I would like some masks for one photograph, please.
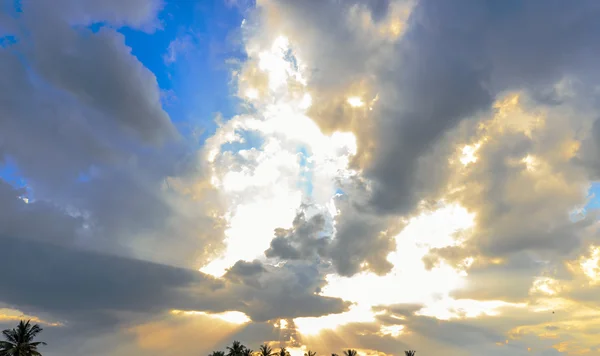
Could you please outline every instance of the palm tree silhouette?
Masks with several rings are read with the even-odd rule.
[[[289,352],[287,351],[285,347],[282,347],[278,353],[275,355],[280,356],[290,356]]]
[[[347,349],[349,350],[345,350],[344,353],[345,356],[357,356],[357,351],[353,349]]]
[[[405,351],[405,356],[415,356],[416,352],[415,350],[407,350],[409,351]]]
[[[309,350],[303,355],[306,356],[316,356],[316,352],[314,352],[310,350]]]
[[[238,341],[233,341],[232,346],[227,348],[228,354],[227,352],[226,356],[244,356],[244,350],[247,348]]]
[[[244,350],[242,352],[242,356],[251,356],[255,353],[254,352],[253,350],[248,348],[244,348]]]
[[[224,351],[214,351],[208,356],[226,356]]]
[[[274,356],[275,354],[272,348],[266,344],[264,344],[259,347],[259,351],[258,352],[259,356]]]
[[[47,345],[43,342],[33,342],[33,339],[43,330],[38,324],[31,325],[29,320],[26,322],[21,320],[17,326],[17,328],[9,329],[4,330],[2,333],[6,341],[0,341],[0,356],[41,356],[37,349],[41,345]]]

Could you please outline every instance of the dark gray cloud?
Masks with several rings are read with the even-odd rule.
[[[532,100],[522,92],[519,100],[505,106],[503,114],[498,118],[481,121],[486,128],[479,131],[478,137],[486,140],[476,152],[477,162],[458,169],[457,186],[466,188],[449,195],[450,199],[458,202],[475,215],[475,226],[460,238],[465,240],[461,245],[432,249],[424,259],[428,268],[443,260],[455,266],[459,265],[468,257],[475,257],[475,262],[469,269],[465,287],[454,292],[453,297],[478,299],[523,301],[529,298],[529,292],[535,278],[542,275],[562,281],[571,278],[564,267],[563,261],[581,254],[591,242],[597,239],[593,226],[597,215],[592,211],[575,219],[571,212],[577,207],[585,204],[588,175],[574,155],[573,146],[578,140],[578,133],[586,124],[588,114],[580,111],[578,115],[572,111],[574,102],[567,98],[562,98],[560,103],[552,103],[550,108]],[[532,118],[540,118],[540,124],[530,125]]]
[[[263,263],[257,260],[250,262],[242,261],[240,260],[234,264],[231,268],[229,268],[223,277],[228,280],[238,283],[242,283],[256,288],[261,288],[261,285],[258,279],[259,276],[266,271],[265,266],[264,268]]]
[[[586,218],[574,224],[569,218],[567,211],[584,201],[585,176],[575,166],[570,165],[558,154],[544,151],[543,132],[539,141],[530,138],[523,134],[507,134],[491,133],[495,135],[480,149],[478,163],[469,168],[466,180],[478,187],[464,193],[463,206],[477,212],[476,223],[478,228],[476,232],[477,244],[486,255],[500,256],[521,250],[534,250],[542,254],[546,251],[553,251],[562,254],[567,254],[579,245],[581,229],[592,222]],[[548,174],[559,174],[563,177],[552,187],[531,191],[530,187],[540,178],[529,173],[527,164],[521,162],[528,154],[550,165]],[[528,200],[519,199],[524,194],[528,194]],[[552,220],[551,226],[546,224]],[[564,141],[563,137],[556,138]]]
[[[157,18],[158,12],[164,7],[164,2],[160,0],[133,0],[125,2],[117,0],[108,0],[100,2],[89,0],[64,0],[48,1],[47,0],[36,2],[23,2],[21,5],[23,12],[35,12],[44,17],[46,21],[53,19],[59,19],[73,25],[88,25],[95,22],[105,21],[116,26],[129,26],[134,28],[148,30],[148,31],[156,29],[160,24]]]
[[[292,261],[313,260],[322,261],[327,264],[332,264],[336,272],[344,276],[350,276],[360,271],[368,270],[378,274],[384,274],[390,271],[393,266],[387,259],[388,253],[396,248],[394,237],[400,230],[401,224],[397,222],[393,224],[385,217],[379,217],[363,202],[359,206],[360,196],[365,194],[365,187],[359,179],[353,179],[348,182],[344,182],[345,194],[336,198],[336,206],[341,212],[334,217],[336,230],[335,238],[325,235],[327,226],[325,216],[319,213],[307,220],[303,209],[298,213],[290,229],[279,228],[275,230],[275,235],[265,253],[266,257]]]
[[[0,187],[0,209],[2,213],[0,235],[1,250],[8,256],[0,261],[0,268],[4,270],[19,270],[4,280],[0,301],[31,314],[44,313],[72,325],[80,323],[87,328],[96,328],[141,318],[172,309],[199,310],[218,312],[238,309],[257,321],[305,316],[315,316],[343,312],[349,305],[340,299],[317,295],[325,283],[322,267],[303,262],[290,263],[277,267],[264,265],[259,261],[249,262],[239,261],[227,273],[223,279],[217,279],[187,268],[179,268],[131,258],[90,251],[90,244],[106,245],[106,241],[94,241],[102,236],[96,231],[90,235],[85,219],[70,215],[60,208],[44,201],[26,202],[20,197],[26,192],[22,189],[14,189],[3,181]],[[194,245],[183,241],[168,241],[152,244],[152,246],[166,246],[161,251],[170,255],[173,251],[169,244],[182,244],[188,248]],[[186,256],[181,250],[175,256]],[[122,255],[133,254],[114,250]],[[77,245],[86,249],[72,247]]]
[[[123,36],[106,27],[95,33],[83,28],[69,27],[70,9],[87,22],[102,21],[119,17],[124,20],[130,15],[134,16],[134,23],[141,21],[139,15],[150,16],[144,9],[156,2],[145,1],[149,6],[143,6],[142,1],[132,1],[138,4],[138,12],[118,13],[121,7],[115,2],[80,2],[64,1],[58,2],[24,2],[20,16],[13,15],[19,23],[15,28],[16,43],[1,48],[0,59],[6,74],[0,81],[3,100],[0,121],[2,129],[0,154],[14,158],[22,173],[37,185],[51,190],[73,183],[80,174],[89,174],[91,169],[131,160],[145,144],[176,137],[175,129],[160,105],[158,87],[154,75],[139,62],[125,45]],[[131,135],[144,141],[131,140]]]
[[[9,14],[8,19],[17,23],[6,28],[18,41],[0,49],[0,62],[6,73],[0,80],[0,107],[0,160],[14,163],[32,191],[38,207],[48,201],[84,221],[79,224],[87,228],[75,231],[81,247],[188,267],[198,267],[221,248],[224,225],[218,214],[206,214],[222,210],[217,193],[207,185],[198,191],[190,187],[206,179],[199,155],[183,141],[161,105],[158,85],[154,76],[131,52],[123,36],[110,26],[128,26],[148,30],[158,25],[156,16],[162,5],[158,1],[140,0],[123,3],[116,1],[100,2],[62,0],[58,2],[23,2],[20,14]],[[109,23],[94,32],[83,26],[99,22]],[[51,220],[39,221],[39,229],[53,229]],[[69,239],[66,232],[62,240]]]
[[[454,298],[459,299],[490,300],[499,300],[517,303],[528,301],[531,287],[534,281],[534,278],[544,272],[547,266],[542,263],[535,263],[529,255],[522,254],[515,256],[511,256],[512,258],[498,265],[492,264],[480,266],[474,266],[469,269],[467,278],[463,287],[456,290],[451,293]]]
[[[291,260],[304,259],[310,259],[317,256],[326,256],[326,249],[330,241],[328,236],[321,236],[325,227],[325,218],[320,214],[315,215],[307,220],[302,210],[295,218],[290,229],[285,229],[279,228],[275,230],[275,238],[271,241],[269,249],[265,251],[266,257],[274,257]]]
[[[413,348],[415,343],[419,344],[418,352],[434,353],[442,347],[449,349],[450,354],[465,355],[484,353],[488,355],[504,355],[508,353],[520,355],[534,354],[539,355],[551,355],[552,346],[556,344],[556,340],[550,339],[541,339],[538,334],[523,331],[514,325],[530,325],[545,330],[543,326],[550,321],[549,314],[529,311],[519,308],[506,307],[501,309],[501,315],[495,316],[480,316],[476,318],[441,320],[432,317],[415,314],[423,306],[407,304],[374,307],[374,311],[378,311],[377,320],[382,325],[402,325],[405,329],[405,334],[394,341],[404,343]],[[388,348],[394,343],[381,337],[382,347],[375,348],[384,352],[394,352]],[[431,345],[438,345],[430,349]]]
[[[373,310],[377,312],[386,311],[386,314],[397,316],[404,318],[412,316],[424,306],[420,304],[392,304],[394,305],[379,306],[373,307]],[[395,319],[398,320],[400,319]]]
[[[93,126],[89,126],[83,119],[88,111],[62,96],[50,91],[38,91],[19,55],[8,49],[0,49],[0,60],[6,71],[0,82],[0,89],[3,93],[1,103],[3,111],[0,117],[1,132],[0,149],[3,159],[8,155],[17,162],[21,171],[29,178],[54,187],[71,182],[76,179],[79,173],[85,173],[92,166],[119,160],[120,156],[118,147],[111,147],[112,140],[103,140],[95,130]]]
[[[77,234],[78,230],[83,228],[83,218],[69,215],[64,211],[48,202],[33,202],[28,204],[25,200],[27,195],[26,189],[15,189],[3,180],[0,179],[0,236],[7,237],[17,237],[52,241],[67,244],[71,244],[76,242]]]
[[[490,111],[492,103],[504,92],[511,90],[530,92],[533,100],[540,104],[559,104],[561,99],[553,87],[564,78],[597,84],[599,72],[592,58],[599,52],[600,27],[594,19],[600,9],[595,1],[586,1],[570,4],[561,1],[499,2],[493,0],[452,2],[417,1],[406,23],[404,34],[396,41],[388,41],[377,37],[365,39],[367,31],[357,30],[358,21],[353,12],[356,2],[321,1],[293,2],[283,0],[264,3],[266,26],[272,33],[285,33],[297,47],[298,56],[310,63],[310,88],[322,95],[314,95],[318,106],[312,111],[318,123],[328,131],[349,128],[357,132],[359,153],[357,162],[371,181],[367,200],[374,215],[412,214],[422,199],[438,199],[444,192],[451,175],[448,162],[455,148],[457,129],[470,118],[472,134],[479,118]],[[526,241],[531,249],[554,242],[552,249],[574,250],[577,246],[577,235],[566,220],[564,226],[554,226],[542,235],[527,228],[507,239],[503,234],[486,232],[488,248],[492,250],[516,251],[521,247],[519,241]],[[344,111],[344,96],[351,95],[353,85],[371,97],[379,95],[372,111],[358,114]],[[386,230],[385,223],[361,232],[364,238],[358,250],[383,249],[380,233]],[[339,224],[336,239],[342,252],[345,244],[358,240],[343,236],[357,229]],[[390,8],[402,2],[392,2],[376,21],[390,17]],[[373,3],[363,1],[358,4],[373,12]],[[332,13],[343,17],[344,21],[329,22]],[[526,139],[519,153],[529,152]],[[352,274],[360,269],[345,268],[344,274]],[[536,233],[539,239],[523,238]],[[490,173],[500,168],[488,165]],[[352,225],[355,216],[346,220]],[[362,263],[360,253],[355,259]],[[333,98],[333,103],[322,102]]]
[[[55,24],[50,32],[46,26],[31,26],[31,48],[25,46],[25,52],[31,60],[30,64],[45,80],[73,96],[81,103],[97,111],[102,118],[112,121],[121,128],[149,143],[161,143],[176,138],[178,134],[165,111],[161,107],[159,88],[153,73],[142,65],[131,53],[131,49],[126,46],[124,36],[111,29],[104,28],[95,33],[88,30],[74,30],[65,24]],[[37,16],[29,20],[34,24],[44,24]]]
[[[251,263],[245,262],[238,262],[225,275],[225,279],[240,281],[252,288],[232,288],[232,295],[244,301],[244,306],[240,310],[246,312],[254,321],[264,321],[279,318],[287,319],[303,316],[317,316],[340,313],[347,310],[350,304],[338,298],[325,297],[320,295],[321,290],[326,284],[324,271],[327,271],[326,264],[322,265],[318,262],[296,261],[289,261],[277,266],[264,265],[260,268],[260,263],[256,261]]]
[[[65,0],[56,2],[24,2],[19,19],[20,31],[16,32],[17,42],[11,49],[19,52],[32,71],[53,86],[70,94],[80,103],[98,112],[104,120],[111,120],[124,129],[148,142],[156,143],[175,138],[177,134],[169,118],[160,105],[158,86],[154,75],[135,58],[124,42],[124,38],[114,30],[105,27],[96,32],[80,27],[72,27],[78,24],[85,25],[100,21],[106,21],[117,26],[124,25],[139,27],[154,21],[162,3],[152,0],[134,0],[125,4],[115,1],[102,2]]]
[[[21,13],[8,18],[16,22],[11,33],[17,41],[1,49],[0,60],[7,73],[0,81],[3,111],[0,120],[2,131],[0,153],[13,157],[28,178],[52,187],[73,182],[79,174],[88,173],[92,167],[130,160],[138,148],[176,140],[178,135],[168,116],[161,107],[158,87],[154,75],[137,60],[125,44],[123,36],[106,26],[95,33],[88,29],[70,26],[70,18],[76,14],[87,23],[119,18],[129,25],[141,24],[142,16],[151,16],[143,9],[156,6],[156,1],[134,2],[139,4],[136,12],[119,13],[125,6],[111,6],[110,1],[99,4],[89,1],[76,2],[66,1],[59,2],[24,2]],[[125,21],[129,14],[133,16],[132,23]]]
[[[242,311],[256,321],[307,316],[316,316],[344,311],[349,305],[340,299],[319,296],[315,293],[325,282],[315,266],[303,264],[286,265],[282,267],[268,267],[258,270],[252,264],[232,269],[239,274],[248,275],[247,267],[254,273],[257,283],[240,283],[229,278],[217,279],[192,270],[173,267],[135,259],[119,257],[22,239],[2,237],[1,242],[7,257],[2,259],[0,266],[3,270],[18,270],[5,278],[0,295],[0,300],[25,312],[43,312],[69,322],[91,325],[129,321],[136,314],[149,315],[174,309],[219,312],[234,310]]]
[[[225,275],[225,278],[230,279],[235,279],[239,278],[252,277],[267,271],[261,262],[257,260],[250,262],[243,261],[239,260],[241,261],[236,262],[232,267],[228,269]]]
[[[169,267],[142,261],[76,250],[45,243],[33,242],[21,239],[2,238],[3,251],[8,254],[1,262],[3,269],[16,269],[20,273],[9,274],[4,282],[0,298],[7,303],[25,308],[38,308],[47,312],[74,314],[102,310],[140,311],[148,312],[173,308],[187,299],[182,306],[189,302],[189,296],[185,296],[183,288],[206,282],[213,290],[218,284],[193,271]]]
[[[56,188],[60,184],[70,184],[80,173],[88,173],[92,167],[130,160],[137,150],[143,146],[175,139],[178,135],[168,116],[161,107],[158,87],[154,75],[133,56],[124,42],[124,38],[114,30],[105,27],[94,33],[88,29],[69,26],[73,17],[86,24],[98,21],[115,20],[117,24],[140,25],[144,22],[151,21],[159,8],[156,1],[133,1],[124,6],[112,1],[99,3],[91,1],[65,1],[55,2],[24,2],[20,13],[8,16],[17,23],[10,34],[16,38],[16,43],[3,47],[0,55],[5,74],[0,82],[3,100],[0,120],[2,135],[1,154],[13,157],[27,178]]]
[[[347,310],[348,304],[339,299],[319,296],[318,293],[325,283],[321,267],[301,262],[294,264],[288,263],[281,267],[265,266],[258,261],[250,262],[239,261],[227,273],[224,279],[216,279],[196,271],[146,261],[89,251],[89,247],[100,234],[86,235],[85,220],[68,214],[58,207],[42,201],[26,203],[20,197],[26,192],[22,189],[14,189],[3,181],[0,187],[0,206],[3,222],[0,237],[3,250],[9,257],[1,259],[0,266],[3,270],[19,270],[4,280],[0,301],[21,310],[35,314],[43,313],[68,324],[88,328],[99,328],[133,319],[138,320],[172,309],[218,311],[238,310],[244,312],[254,320],[263,321],[275,318],[290,318],[302,316],[317,316]],[[80,245],[87,249],[66,246]],[[181,251],[175,256],[186,256]],[[167,251],[168,240],[162,252]],[[182,243],[173,240],[172,244]]]
[[[3,259],[3,269],[12,270],[19,260],[23,261],[22,280],[11,279],[3,289],[0,300],[28,310],[45,311],[69,323],[82,322],[88,325],[110,325],[125,318],[119,313],[149,313],[168,309],[177,304],[183,309],[229,310],[239,305],[235,300],[225,299],[223,308],[207,297],[207,304],[198,304],[180,288],[195,288],[201,296],[201,285],[211,279],[192,271],[131,259],[137,258],[189,268],[198,267],[221,247],[224,225],[219,217],[220,204],[215,190],[201,184],[206,179],[197,153],[183,142],[161,104],[156,78],[131,52],[124,39],[112,26],[128,26],[149,31],[158,25],[156,16],[162,5],[159,1],[60,1],[23,2],[18,13],[6,4],[7,16],[0,19],[3,34],[13,35],[16,41],[0,47],[0,64],[4,70],[0,83],[0,162],[14,164],[27,184],[27,191],[10,187],[5,181],[0,182],[0,238],[7,239],[2,250],[14,252],[10,259]],[[102,22],[99,31],[92,31],[85,26]],[[157,279],[152,281],[150,275],[157,273]],[[20,196],[30,199],[28,205]]]
[[[481,61],[479,51],[483,50],[481,33],[473,30],[481,26],[484,21],[477,12],[478,5],[470,7],[447,3],[418,2],[410,17],[407,31],[396,47],[396,65],[385,69],[381,76],[381,104],[377,109],[380,123],[374,161],[367,174],[374,180],[374,192],[371,203],[382,212],[410,213],[430,187],[414,188],[420,178],[415,175],[421,157],[425,156],[445,131],[453,127],[458,121],[487,108],[494,98],[485,86],[489,76],[487,63]],[[460,26],[455,26],[457,16],[465,17]]]
[[[386,259],[389,252],[395,250],[396,244],[394,238],[401,228],[400,222],[393,222],[384,217],[378,215],[367,207],[358,205],[356,201],[346,196],[339,198],[336,204],[340,212],[336,217],[336,235],[329,247],[329,251],[333,264],[340,275],[351,276],[362,270],[369,270],[381,275],[390,271],[394,266]],[[352,191],[348,195],[352,197]]]
[[[578,158],[578,162],[582,164],[589,172],[591,179],[596,180],[600,179],[600,160],[597,159],[600,155],[600,120],[596,119],[593,123],[591,130],[591,134],[582,144],[582,148],[580,154]]]
[[[424,192],[413,189],[420,178],[414,174],[419,161],[442,135],[462,120],[489,108],[497,93],[510,89],[532,89],[553,84],[565,76],[578,76],[585,72],[581,79],[587,80],[598,76],[590,54],[600,51],[597,39],[600,35],[600,28],[594,18],[599,10],[598,3],[591,1],[578,2],[575,6],[558,1],[505,2],[483,1],[445,2],[419,1],[414,8],[407,25],[407,31],[397,45],[395,54],[397,66],[388,66],[381,74],[381,87],[380,130],[376,158],[370,170],[370,175],[376,183],[372,203],[383,212],[409,212],[422,197]]]
[[[357,80],[362,80],[366,70],[373,60],[373,56],[380,51],[378,39],[357,30],[356,25],[350,21],[345,21],[357,7],[367,12],[374,21],[379,21],[389,12],[390,0],[360,0],[342,1],[328,0],[324,1],[312,0],[299,2],[291,0],[277,0],[264,2],[263,11],[254,14],[265,28],[265,35],[269,41],[282,32],[289,37],[300,58],[312,67],[308,68],[310,74],[311,87],[321,90],[326,88],[331,89],[341,89]],[[270,32],[269,26],[278,27],[276,32]],[[331,21],[332,17],[340,18],[340,21]]]

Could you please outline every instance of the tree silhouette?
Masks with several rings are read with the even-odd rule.
[[[238,341],[233,341],[232,346],[228,347],[227,346],[227,351],[228,351],[226,356],[246,356],[243,354],[246,347],[243,345]]]
[[[251,349],[246,347],[238,341],[233,341],[232,345],[227,347],[227,353],[222,351],[214,351],[207,356],[291,356],[289,351],[283,346],[277,353],[266,343],[259,346],[259,350],[255,352]],[[0,348],[0,356],[40,356],[38,352],[32,353],[27,353],[23,354],[19,353],[3,353]],[[343,356],[358,356],[357,350],[353,349],[348,349],[343,351]],[[416,352],[415,350],[404,351],[405,356],[415,356]],[[303,356],[317,356],[317,352],[309,350]],[[34,327],[39,329],[39,331],[35,332],[33,336],[41,330],[36,324]],[[340,356],[335,353],[331,353],[331,356]],[[45,343],[32,343],[36,345]],[[10,330],[5,330],[5,335]],[[14,328],[12,332],[15,332]]]
[[[345,350],[344,353],[345,356],[357,356],[357,351],[353,349],[347,349],[349,350]]]
[[[264,344],[259,347],[259,351],[258,352],[259,356],[274,356],[275,354],[272,348],[266,344]]]
[[[285,347],[282,347],[278,353],[275,355],[280,356],[290,356],[290,354]]]
[[[31,325],[29,320],[26,322],[21,320],[16,328],[4,330],[2,333],[4,337],[5,341],[0,341],[0,356],[41,356],[37,348],[41,345],[47,345],[43,342],[33,342],[33,339],[43,330],[38,324]]]

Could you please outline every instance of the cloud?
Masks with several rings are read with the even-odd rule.
[[[260,261],[256,260],[251,262],[241,261],[236,262],[225,274],[225,278],[230,279],[235,279],[247,277],[251,277],[262,273],[266,271],[263,265]]]
[[[124,322],[132,319],[172,310],[204,310],[214,312],[241,310],[256,321],[303,316],[315,316],[341,312],[347,308],[347,304],[340,299],[317,295],[325,281],[317,268],[303,263],[285,265],[281,267],[264,266],[258,261],[251,263],[240,261],[231,268],[222,280],[191,270],[140,260],[89,251],[89,243],[100,243],[100,247],[107,246],[107,241],[94,241],[101,236],[86,234],[85,219],[71,215],[57,207],[41,201],[26,203],[20,196],[25,193],[2,182],[0,205],[6,220],[0,235],[4,251],[9,257],[3,259],[1,268],[10,269],[22,263],[17,276],[5,279],[0,297],[3,302],[35,312],[43,312],[61,320],[66,320],[69,326],[80,324],[90,327]],[[180,258],[186,254],[183,250],[176,251],[178,244],[187,248],[192,246],[190,241],[178,239],[177,241],[153,241],[152,246],[165,245],[158,260],[174,255]],[[130,220],[136,214],[136,205],[124,208]],[[122,255],[140,254],[139,248],[131,252],[113,251]],[[79,244],[87,249],[72,248]],[[131,222],[122,229],[132,227]],[[93,211],[108,211],[97,208]],[[161,229],[150,226],[151,230]]]
[[[416,4],[406,22],[406,31],[400,39],[390,43],[377,40],[363,41],[364,32],[357,29],[352,13],[355,9],[351,4],[339,5],[331,1],[290,4],[275,1],[263,3],[267,29],[274,33],[282,32],[298,45],[298,54],[317,67],[311,70],[310,85],[313,90],[328,92],[328,77],[346,88],[349,83],[338,78],[355,83],[368,79],[374,96],[380,94],[369,120],[374,121],[376,137],[372,142],[359,142],[359,151],[369,149],[375,159],[366,164],[367,176],[373,180],[372,205],[382,212],[409,213],[419,201],[431,194],[437,194],[445,179],[428,179],[434,172],[444,172],[438,167],[427,164],[427,160],[449,153],[440,152],[434,157],[427,155],[438,139],[464,119],[489,109],[498,93],[515,87],[533,89],[552,84],[565,76],[576,76],[592,65],[582,54],[589,48],[592,52],[596,46],[590,42],[596,26],[588,15],[598,7],[591,2],[582,3],[579,8],[563,9],[564,4],[533,2],[522,7],[512,2],[497,6],[494,2],[438,3],[423,1]],[[343,20],[333,24],[326,20],[328,11],[338,11]],[[545,53],[543,65],[532,66],[541,51]],[[571,13],[570,22],[558,23],[560,16]],[[565,29],[555,37],[544,37],[547,29],[553,32]],[[564,44],[570,51],[558,50]],[[269,17],[272,11],[281,15]],[[330,114],[325,119],[339,117]],[[568,26],[578,21],[579,26]],[[551,46],[548,38],[554,38]]]
[[[166,113],[160,105],[160,92],[154,75],[131,54],[131,49],[125,45],[124,37],[112,29],[103,28],[94,34],[91,30],[74,29],[63,22],[44,21],[37,18],[35,12],[29,17],[29,12],[25,8],[24,17],[30,31],[21,41],[23,50],[30,60],[30,64],[35,71],[52,85],[67,92],[83,104],[97,111],[101,117],[116,124],[121,128],[149,143],[158,144],[177,138],[178,134]]]
[[[43,230],[61,225],[64,233],[51,239],[76,240],[80,247],[184,266],[201,266],[207,258],[218,251],[223,237],[224,224],[219,213],[220,203],[216,191],[205,181],[210,178],[203,172],[201,155],[183,141],[168,115],[161,107],[158,84],[154,76],[131,52],[123,35],[110,26],[101,26],[97,31],[84,27],[95,23],[106,22],[113,26],[128,26],[148,30],[157,23],[156,16],[162,5],[155,1],[135,1],[128,4],[62,1],[49,9],[45,3],[27,3],[23,5],[15,32],[16,42],[1,49],[0,60],[11,76],[0,83],[0,89],[4,93],[0,118],[2,159],[13,159],[35,198],[27,196],[34,203],[28,210],[41,207],[47,202],[70,214],[78,226],[63,224],[49,220],[39,220],[39,235],[48,236]],[[19,229],[18,237],[27,237],[29,227],[12,218],[13,234]]]
[[[327,297],[320,294],[323,286],[326,284],[322,268],[318,263],[306,262],[288,262],[279,266],[262,265],[256,261],[252,263],[242,262],[236,263],[225,275],[225,279],[242,281],[246,285],[253,288],[241,288],[232,290],[232,296],[245,300],[246,307],[242,309],[255,321],[265,321],[275,319],[290,319],[298,317],[309,317],[340,313],[348,310],[349,304],[340,298]]]
[[[393,264],[388,261],[387,254],[395,249],[394,235],[397,234],[402,225],[399,221],[394,228],[388,219],[378,217],[373,213],[349,200],[348,196],[358,195],[361,188],[360,183],[351,180],[347,186],[347,195],[337,197],[334,201],[338,213],[332,218],[326,212],[318,213],[306,219],[306,212],[310,207],[302,207],[293,222],[291,229],[275,228],[275,237],[271,240],[269,249],[265,251],[266,258],[276,258],[284,260],[318,260],[332,263],[338,273],[343,276],[350,276],[362,270],[372,271],[383,276],[393,268]],[[330,224],[335,226],[335,240],[330,237]],[[375,240],[372,236],[378,236]]]
[[[99,3],[91,0],[78,1],[74,0],[60,0],[51,4],[45,3],[25,3],[22,8],[23,12],[34,12],[40,15],[45,15],[45,20],[49,21],[60,18],[72,25],[86,25],[97,22],[106,21],[117,26],[129,26],[142,29],[149,30],[155,29],[158,24],[157,16],[164,4],[158,0],[135,0],[124,3],[117,0],[110,0]]]
[[[192,310],[216,312],[240,310],[258,322],[274,319],[321,315],[343,311],[347,306],[341,299],[317,296],[317,289],[325,283],[319,276],[316,268],[305,265],[288,265],[281,268],[273,268],[258,270],[257,283],[238,283],[230,278],[219,280],[196,271],[157,264],[145,261],[102,254],[21,239],[2,238],[3,249],[9,257],[2,259],[1,267],[7,269],[13,266],[19,266],[19,273],[6,278],[0,296],[4,302],[37,312],[42,311],[70,321],[94,325],[103,319],[107,322],[124,322],[135,314],[150,315],[171,310]],[[247,265],[241,268],[239,264],[232,273],[247,274],[248,267],[256,274],[254,267]],[[85,320],[93,315],[96,320]]]
[[[370,170],[370,176],[375,180],[375,193],[372,203],[385,211],[407,212],[431,187],[416,188],[421,177],[415,175],[419,162],[442,135],[461,121],[489,108],[498,92],[516,87],[530,89],[552,84],[566,76],[577,76],[583,67],[594,70],[581,54],[597,47],[582,34],[597,33],[596,25],[584,12],[596,10],[597,6],[591,3],[582,3],[580,9],[564,8],[558,3],[532,2],[521,8],[515,3],[506,3],[499,7],[494,2],[452,3],[439,4],[425,1],[417,3],[410,17],[407,32],[394,48],[398,67],[391,67],[382,73],[382,93],[380,97],[380,131],[376,158]],[[579,27],[558,22],[566,12],[578,17]],[[547,31],[559,31],[565,29],[556,37],[547,37]],[[538,58],[544,58],[543,63],[531,65]],[[568,52],[562,52],[567,46]],[[464,25],[455,26],[457,22]]]
[[[259,1],[258,11],[248,29],[250,60],[240,76],[245,88],[256,88],[257,104],[275,95],[269,85],[269,75],[260,69],[260,53],[283,35],[289,42],[285,50],[297,60],[313,101],[306,112],[326,133],[351,129],[357,139],[357,152],[349,162],[357,174],[352,185],[347,171],[334,177],[344,195],[335,199],[334,228],[327,253],[301,249],[314,239],[300,238],[296,230],[308,221],[277,231],[266,254],[270,257],[292,260],[307,258],[331,259],[338,275],[350,277],[347,284],[381,286],[370,273],[394,273],[398,231],[409,226],[410,219],[451,204],[459,204],[473,214],[473,225],[455,233],[447,244],[432,243],[428,235],[415,240],[429,251],[425,261],[432,270],[450,268],[463,277],[448,296],[464,300],[532,302],[543,292],[531,290],[547,279],[560,286],[571,278],[561,263],[582,253],[594,240],[595,215],[591,212],[577,222],[571,213],[585,205],[596,144],[586,132],[593,124],[593,99],[584,93],[597,78],[597,71],[587,55],[596,52],[597,25],[591,20],[598,7],[592,2],[578,4],[578,9],[558,3],[531,2],[527,4],[484,2],[473,3],[391,2],[378,14],[369,2],[315,2]],[[384,30],[386,25],[398,24],[396,38]],[[364,107],[348,105],[349,97],[359,97]],[[287,90],[298,90],[291,80],[287,82]],[[331,277],[325,290],[335,284],[337,277]],[[341,21],[328,21],[335,12]]]
[[[156,352],[167,355],[196,352],[200,331],[203,353],[238,337],[253,347],[264,342],[325,353],[352,346],[367,354],[393,354],[410,347],[431,355],[442,348],[448,355],[548,355],[598,352],[593,336],[599,328],[597,307],[598,265],[597,212],[590,208],[589,185],[598,178],[597,64],[600,6],[593,0],[568,5],[559,1],[498,1],[262,0],[246,16],[241,31],[248,59],[234,65],[234,89],[242,102],[239,116],[218,119],[216,130],[200,149],[184,139],[162,106],[156,76],[135,57],[123,27],[151,34],[161,30],[162,1],[134,0],[128,2],[59,0],[56,4],[26,3],[1,20],[0,62],[6,73],[0,84],[0,154],[2,163],[14,162],[27,187],[18,189],[0,180],[0,238],[4,254],[0,268],[19,271],[6,277],[0,290],[1,307],[62,325],[47,328],[57,354],[73,353],[61,341],[72,332],[90,341],[77,353],[128,355]],[[187,44],[186,36],[172,42],[164,59],[168,65]]]
[[[297,260],[298,259],[309,259],[317,255],[321,256],[325,255],[325,249],[329,243],[329,238],[324,236],[319,236],[323,231],[325,227],[325,218],[321,215],[315,215],[306,220],[305,212],[300,212],[294,220],[292,229],[283,229],[279,228],[275,230],[275,238],[271,240],[270,247],[265,253],[266,257],[277,257],[281,259]]]
[[[336,217],[336,235],[329,249],[332,260],[339,274],[343,276],[351,276],[362,270],[369,270],[381,275],[388,273],[394,266],[387,259],[388,254],[396,248],[394,237],[399,231],[402,225],[400,221],[394,223],[385,217],[380,216],[372,210],[359,205],[361,201],[357,199],[359,203],[347,198],[338,199],[340,212]],[[350,190],[349,194],[360,192],[363,187],[359,182],[356,190]]]
[[[167,48],[167,52],[163,58],[166,64],[169,65],[177,61],[180,55],[185,55],[194,45],[194,39],[192,35],[188,34],[176,38],[170,42]]]
[[[141,140],[136,146],[151,145],[176,139],[178,135],[168,116],[160,106],[159,90],[154,75],[131,54],[131,49],[125,45],[124,37],[113,29],[102,27],[97,33],[80,26],[72,27],[73,23],[84,25],[107,20],[119,25],[140,26],[151,20],[160,7],[153,1],[136,1],[123,5],[113,2],[103,2],[101,6],[92,1],[77,2],[64,1],[49,8],[46,3],[25,3],[17,19],[18,25],[12,34],[17,42],[2,48],[0,59],[10,75],[0,86],[3,93],[3,114],[0,120],[2,127],[2,154],[11,156],[19,162],[20,169],[29,179],[53,186],[72,182],[81,173],[88,173],[90,167],[124,162],[129,159],[132,153],[126,142],[132,136]],[[24,144],[20,137],[29,137],[28,145]]]
[[[475,214],[475,225],[473,229],[456,237],[458,245],[431,249],[425,260],[429,263],[441,259],[458,266],[467,258],[474,258],[474,263],[468,270],[468,281],[464,291],[456,291],[457,296],[500,298],[507,300],[527,299],[534,278],[542,275],[553,276],[561,280],[570,278],[563,265],[563,260],[582,253],[594,239],[595,213],[591,210],[586,216],[574,218],[573,212],[586,204],[589,174],[577,158],[581,140],[576,132],[593,121],[592,116],[568,98],[563,97],[560,104],[540,104],[522,93],[513,93],[497,100],[494,113],[486,119],[481,119],[479,128],[469,144],[476,147],[472,162],[461,162],[456,158],[452,158],[456,168],[455,179],[449,179],[454,190],[447,198],[458,202]]]
[[[105,313],[104,317],[110,320],[116,316],[109,317],[111,311],[132,312],[148,312],[164,310],[185,306],[190,300],[183,290],[204,283],[208,291],[215,289],[220,285],[192,271],[154,264],[147,262],[89,252],[43,243],[5,237],[2,238],[4,249],[10,256],[2,260],[2,267],[19,266],[19,274],[7,277],[0,298],[9,304],[21,306],[29,310],[44,311],[73,322],[85,320],[88,314]],[[92,324],[101,321],[96,319]]]
[[[34,202],[30,203],[26,202],[26,197],[27,193],[25,189],[15,189],[3,180],[0,180],[0,210],[3,214],[0,218],[0,236],[6,237],[17,236],[25,238],[57,242],[68,244],[76,242],[77,236],[77,231],[83,227],[83,220],[81,217],[71,216],[64,211],[50,203],[44,202]]]

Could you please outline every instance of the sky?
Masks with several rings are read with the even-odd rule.
[[[264,343],[300,356],[310,349],[323,356],[351,348],[363,355],[399,355],[412,348],[420,355],[478,356],[483,355],[600,355],[600,242],[598,212],[600,205],[600,66],[600,3],[595,0],[447,0],[105,0],[3,0],[0,4],[0,184],[0,328],[6,329],[26,317],[42,326],[43,355],[206,355],[237,340],[255,350]]]

